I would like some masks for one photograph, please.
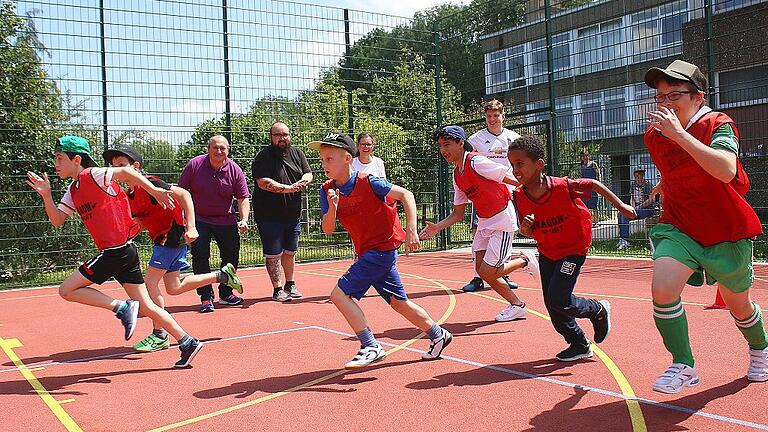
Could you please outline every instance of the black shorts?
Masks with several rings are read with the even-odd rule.
[[[113,277],[121,284],[143,284],[144,280],[140,269],[138,252],[136,245],[132,242],[120,247],[101,251],[98,255],[81,265],[79,269],[80,273],[87,279],[96,284],[101,284]]]

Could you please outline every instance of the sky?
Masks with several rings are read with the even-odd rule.
[[[221,0],[127,0],[122,2],[105,2],[105,32],[107,89],[109,125],[112,132],[135,129],[149,132],[151,136],[177,144],[186,142],[195,126],[208,119],[222,117],[224,110],[224,74]],[[350,9],[350,30],[352,42],[378,27],[387,29],[407,23],[414,13],[444,2],[432,0],[316,0],[309,2],[270,0],[228,0],[228,20],[231,96],[231,113],[246,113],[253,102],[269,95],[294,98],[302,91],[313,87],[324,68],[337,65],[345,50],[343,8]],[[71,94],[73,102],[81,105],[86,113],[85,121],[96,126],[101,124],[102,84],[98,0],[18,0],[17,11],[20,15],[34,9],[37,33],[50,54],[43,56],[44,66],[62,90]]]

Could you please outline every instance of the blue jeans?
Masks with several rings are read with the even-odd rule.
[[[629,219],[622,214],[620,212],[618,216],[619,233],[621,239],[628,240],[630,230]],[[643,219],[654,216],[655,210],[652,208],[636,208],[637,215],[636,219]]]
[[[220,251],[221,265],[231,263],[236,269],[239,264],[240,240],[240,236],[237,225],[215,225],[202,222],[198,220],[196,225],[199,235],[198,239],[192,243],[191,247],[192,257],[192,266],[194,274],[203,274],[211,272],[210,263],[210,255],[211,239],[215,240]],[[211,300],[214,298],[212,284],[196,289],[202,300]],[[232,288],[224,284],[219,284],[218,289],[220,299],[229,297],[232,293]]]

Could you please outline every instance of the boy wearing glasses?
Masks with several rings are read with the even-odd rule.
[[[652,292],[655,323],[667,349],[672,355],[672,364],[655,382],[653,389],[665,393],[678,393],[685,387],[698,386],[700,379],[695,367],[688,334],[687,320],[680,296],[686,283],[697,285],[717,283],[737,326],[749,345],[750,363],[747,373],[749,381],[768,381],[768,342],[759,306],[751,301],[749,291],[754,277],[752,268],[753,238],[763,232],[756,213],[744,198],[750,183],[738,158],[739,133],[733,120],[726,114],[713,111],[705,105],[706,78],[697,66],[677,59],[665,69],[651,68],[645,75],[645,83],[656,90],[657,110],[648,113],[650,120],[644,139],[649,152],[663,179],[657,188],[663,195],[665,207],[659,222],[651,232],[651,240],[655,247]],[[719,211],[705,211],[715,208]]]

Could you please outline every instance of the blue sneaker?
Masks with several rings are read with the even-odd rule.
[[[513,290],[518,288],[518,284],[512,281],[507,277],[509,276],[503,276],[502,279],[506,282],[509,287],[509,288]]]
[[[134,332],[138,316],[139,310],[139,305],[138,301],[132,300],[125,300],[127,306],[124,310],[116,314],[116,317],[120,319],[123,326],[125,330],[125,340],[129,340]]]
[[[221,305],[228,306],[233,306],[241,304],[243,301],[243,299],[233,294],[232,294],[225,298],[220,298],[218,303]]]
[[[483,280],[479,277],[474,277],[469,283],[462,288],[462,291],[466,292],[470,292],[479,291],[484,289],[484,284]]]
[[[179,368],[184,368],[190,365],[193,359],[202,348],[204,343],[194,338],[191,343],[184,349],[179,346],[181,353],[180,359],[174,364],[174,367]]]
[[[214,312],[214,305],[212,300],[203,300],[200,307],[200,313],[205,313]]]

